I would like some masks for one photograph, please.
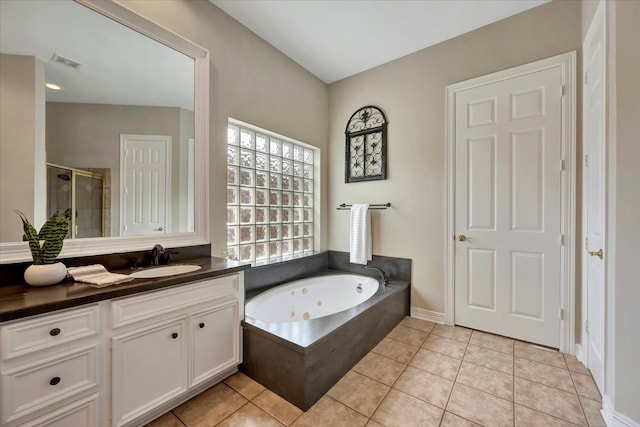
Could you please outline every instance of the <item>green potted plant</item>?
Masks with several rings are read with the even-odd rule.
[[[52,285],[58,283],[64,279],[66,275],[66,266],[61,262],[56,262],[56,259],[62,249],[64,239],[68,232],[70,216],[70,209],[63,214],[55,213],[45,222],[38,233],[37,231],[22,212],[15,211],[20,217],[22,221],[24,230],[23,241],[27,241],[34,261],[32,265],[27,268],[24,274],[24,278],[27,283],[33,286],[43,286]]]

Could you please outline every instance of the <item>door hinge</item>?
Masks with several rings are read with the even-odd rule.
[[[587,85],[589,84],[589,76],[588,72],[585,71],[584,76],[584,84]]]
[[[586,334],[589,334],[589,329],[588,320],[586,320],[585,323],[585,330]]]
[[[565,167],[565,162],[564,160],[560,160],[560,171],[564,171]]]
[[[564,234],[560,234],[560,238],[559,239],[560,245],[564,245],[565,243],[565,236]]]
[[[561,85],[560,89],[560,93],[561,97],[566,95],[566,85],[562,84],[564,85]]]
[[[563,308],[559,308],[559,318],[560,320],[564,320],[564,312]]]
[[[587,153],[584,157],[584,165],[585,167],[589,167],[589,156]]]

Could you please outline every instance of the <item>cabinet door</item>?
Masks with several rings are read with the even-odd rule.
[[[187,390],[187,353],[188,349],[187,320],[186,316],[112,337],[112,422],[114,426],[123,425],[177,396]]]
[[[191,325],[192,361],[191,365],[190,386],[195,386],[227,368],[240,363],[240,332],[239,303],[237,299],[219,303],[208,309],[193,315]]]

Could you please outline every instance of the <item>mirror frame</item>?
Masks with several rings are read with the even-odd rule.
[[[143,250],[149,250],[157,243],[167,247],[179,247],[209,244],[209,198],[208,194],[209,170],[209,52],[191,41],[155,23],[113,0],[73,0],[76,2],[182,53],[194,59],[194,128],[195,150],[194,178],[195,186],[194,226],[195,232],[157,235],[104,237],[98,238],[66,239],[58,259],[83,256]],[[33,260],[27,242],[0,243],[0,265]]]

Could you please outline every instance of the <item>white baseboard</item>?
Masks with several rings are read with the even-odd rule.
[[[604,420],[607,427],[640,427],[640,424],[632,420],[625,415],[617,412],[616,411],[607,395],[603,396],[603,409],[601,410],[601,414]]]
[[[445,324],[445,314],[443,313],[433,311],[419,308],[415,307],[411,307],[410,312],[411,317],[424,320],[430,321],[436,323]]]
[[[581,344],[576,343],[574,349],[575,347],[575,355],[579,362],[580,361],[583,365],[587,365],[585,363],[585,361],[586,360],[583,354],[583,350]]]

